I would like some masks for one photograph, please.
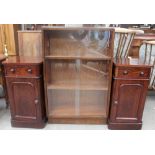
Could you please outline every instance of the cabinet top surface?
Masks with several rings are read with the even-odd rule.
[[[152,67],[153,65],[153,63],[154,59],[148,60],[147,60],[144,58],[135,58],[130,57],[126,58],[120,58],[114,59],[114,64],[115,66],[126,67]]]
[[[18,30],[20,31],[16,31],[19,33],[41,33],[41,30]]]
[[[67,26],[69,27],[65,26],[44,26],[43,25],[42,30],[113,30],[114,32],[114,28],[108,27],[99,26],[101,27],[97,26],[99,27],[79,27],[81,26],[77,27],[72,26],[74,27]]]
[[[41,64],[43,61],[41,57],[32,57],[18,56],[11,56],[13,57],[9,57],[3,62],[4,66],[6,64]]]
[[[6,56],[2,54],[0,54],[0,62],[6,59]]]
[[[155,34],[151,33],[147,33],[149,34],[144,34],[136,35],[134,38],[134,40],[155,40]]]

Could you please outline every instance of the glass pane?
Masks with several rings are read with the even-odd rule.
[[[107,119],[108,104],[109,100],[112,66],[112,60],[114,32],[112,29],[100,28],[99,27],[95,28],[65,28],[61,27],[53,28],[44,28],[44,36],[45,74],[45,78],[47,89],[47,97],[48,103],[47,107],[49,120],[53,118],[86,118],[86,120],[92,117],[96,120],[98,119]]]
[[[109,81],[108,83],[109,73],[109,61],[97,61],[83,60],[77,59],[75,60],[53,60],[48,62],[48,71],[46,77],[48,74],[48,82],[47,86],[49,114],[56,117],[67,116],[65,117],[74,116],[84,117],[87,116],[106,116],[106,109]]]
[[[71,30],[69,31],[51,31],[49,37],[49,41],[50,49],[46,52],[46,56],[64,57],[75,57],[100,58],[105,58],[105,56],[107,56],[111,55],[108,50],[109,48],[110,31],[106,31],[92,30],[94,31],[88,30]]]

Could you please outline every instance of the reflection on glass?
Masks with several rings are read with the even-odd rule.
[[[97,57],[100,58],[104,58],[104,56],[106,56],[110,55],[108,52],[109,45],[110,31],[99,31],[79,30],[80,31],[76,31],[58,32],[51,32],[50,43],[50,51],[48,54],[48,55],[55,56],[72,56],[89,57],[93,58]]]

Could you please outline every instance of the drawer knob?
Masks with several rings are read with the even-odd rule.
[[[16,69],[12,68],[9,70],[13,73],[16,71],[14,70]]]
[[[114,104],[117,105],[118,103],[118,101],[114,101]]]
[[[40,103],[39,102],[38,99],[35,99],[34,102],[36,104]]]
[[[32,69],[28,69],[28,71],[27,69],[28,73],[32,73]]]
[[[128,71],[126,70],[122,73],[125,75],[129,74],[128,73]]]
[[[143,76],[144,74],[143,70],[141,73],[140,71],[140,76]]]

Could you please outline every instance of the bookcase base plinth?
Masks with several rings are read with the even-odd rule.
[[[107,118],[48,118],[48,123],[57,124],[107,124]]]

